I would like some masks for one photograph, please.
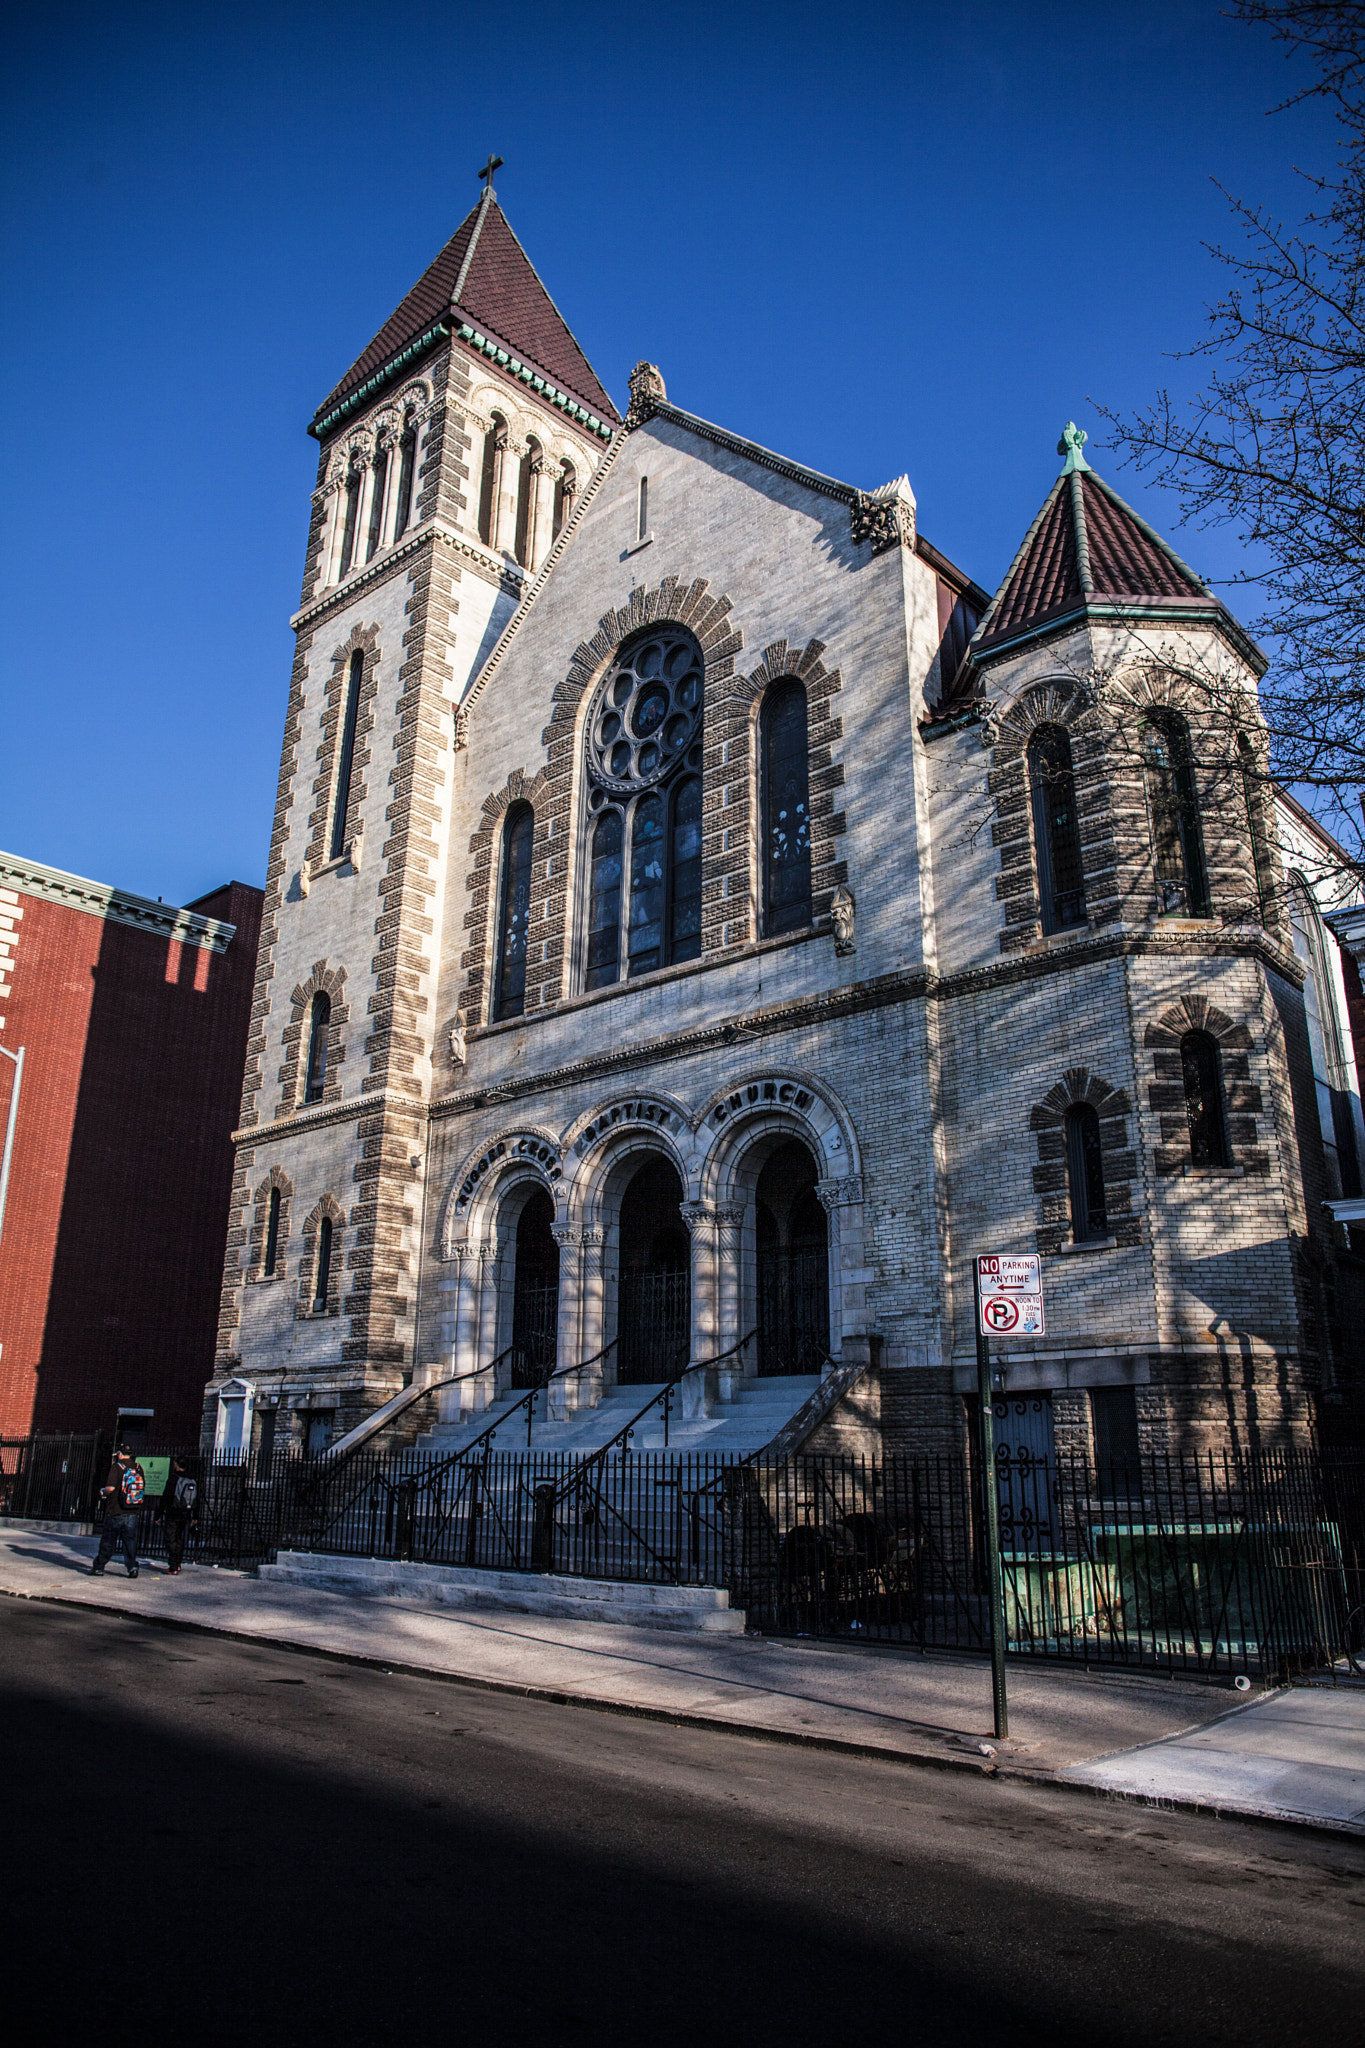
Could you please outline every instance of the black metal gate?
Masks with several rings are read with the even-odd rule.
[[[827,1251],[821,1246],[760,1246],[758,1256],[758,1372],[762,1375],[818,1374],[829,1349],[828,1268]]]
[[[556,1365],[558,1306],[559,1292],[558,1283],[547,1284],[533,1278],[530,1282],[518,1281],[514,1294],[513,1345],[535,1370],[537,1378],[543,1378]]]
[[[690,1272],[685,1268],[623,1268],[619,1276],[617,1358],[619,1382],[626,1384],[651,1384],[669,1379],[686,1362],[690,1335]]]

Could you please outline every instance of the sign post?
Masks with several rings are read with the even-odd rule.
[[[992,1334],[1036,1336],[1045,1332],[1039,1258],[983,1254],[973,1262],[984,1532],[988,1575],[994,1728],[997,1739],[1009,1736],[1005,1660],[1006,1635],[1000,1545],[989,1341]]]

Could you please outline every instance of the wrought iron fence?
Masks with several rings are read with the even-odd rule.
[[[978,1476],[958,1457],[797,1457],[785,1460],[632,1450],[628,1440],[588,1457],[501,1447],[487,1433],[446,1458],[361,1451],[342,1458],[249,1457],[183,1453],[200,1492],[189,1557],[248,1569],[287,1549],[596,1578],[724,1586],[755,1630],[949,1649],[984,1649],[988,1632]],[[1155,1459],[1097,1469],[1085,1459],[1004,1454],[997,1466],[1008,1648],[1018,1656],[1208,1674],[1330,1668],[1361,1645],[1365,1599],[1365,1456],[1287,1452]],[[92,1512],[109,1447],[97,1438],[40,1438],[0,1443],[0,1515],[82,1521]],[[164,1517],[156,1497],[143,1510],[140,1548],[151,1557],[165,1552]]]

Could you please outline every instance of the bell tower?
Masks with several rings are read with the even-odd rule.
[[[442,931],[466,688],[538,574],[622,421],[528,259],[497,201],[493,181],[502,159],[489,155],[479,202],[322,404],[308,427],[320,446],[285,724],[241,1116],[215,1370],[206,1401],[205,1434],[219,1432],[218,1387],[240,1379],[253,1391],[255,1441],[326,1443],[398,1391],[411,1369],[439,960],[458,936]]]

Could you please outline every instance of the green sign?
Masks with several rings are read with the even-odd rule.
[[[171,1461],[170,1457],[142,1456],[135,1460],[143,1472],[146,1486],[146,1496],[149,1500],[163,1495],[167,1484]]]

